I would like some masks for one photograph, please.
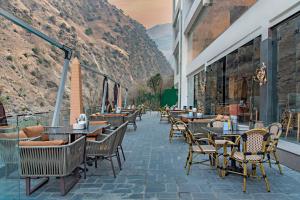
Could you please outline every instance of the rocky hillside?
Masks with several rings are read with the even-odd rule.
[[[173,32],[172,28],[172,24],[168,23],[169,24],[160,24],[153,27],[147,30],[147,32],[151,39],[153,39],[157,45],[159,49],[164,55],[169,61],[171,59],[172,51],[172,32]]]
[[[156,45],[148,36],[144,27],[139,23],[124,15],[122,11],[111,5],[105,0],[12,0],[8,1],[0,1],[0,6],[43,32],[74,49],[75,56],[79,57],[81,62],[109,75],[120,81],[134,92],[137,86],[145,83],[150,76],[159,72],[166,76],[173,74],[170,66],[162,53],[158,50]],[[1,98],[9,112],[32,111],[41,111],[53,109],[63,62],[63,52],[27,32],[3,18],[0,18],[0,38],[1,42],[0,57],[0,87],[2,94]],[[84,91],[86,99],[101,93],[102,85],[102,78],[91,73],[84,72]],[[69,87],[65,95],[65,106],[68,106]]]

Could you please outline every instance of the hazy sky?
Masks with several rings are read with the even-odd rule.
[[[149,28],[157,24],[170,23],[172,18],[172,0],[108,0],[110,3],[115,5],[119,8],[123,10],[126,14],[135,19],[141,23],[147,28]]]

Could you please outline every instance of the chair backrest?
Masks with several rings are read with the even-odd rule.
[[[248,131],[242,135],[243,145],[243,150],[244,154],[253,154],[260,155],[265,153],[267,145],[268,145],[269,141],[269,133],[264,129],[253,129]]]
[[[124,117],[122,116],[98,116],[94,118],[93,117],[92,121],[106,121],[113,127],[118,127],[124,123]]]
[[[114,146],[116,139],[118,131],[117,133],[117,130],[119,129],[114,130],[110,135],[109,134],[104,143],[100,145],[104,147],[105,147],[107,152],[107,154],[112,155],[114,152]]]
[[[195,137],[194,137],[192,132],[191,131],[187,126],[186,129],[187,143],[188,143],[190,147],[195,143]]]
[[[254,128],[264,128],[264,123],[262,121],[258,121],[254,124]]]
[[[126,118],[129,123],[134,123],[136,120],[136,116],[137,118],[138,111],[135,111],[134,113],[127,116]]]
[[[282,124],[280,123],[273,123],[268,126],[268,130],[271,136],[271,139],[279,139],[282,133]]]
[[[118,147],[122,141],[123,139],[124,134],[123,136],[124,133],[125,135],[124,131],[125,133],[128,123],[127,121],[126,123],[125,123],[116,129],[114,132],[116,132],[115,140],[114,141],[112,147],[111,151],[112,150],[111,154],[112,153],[116,152]]]
[[[213,121],[212,123],[212,127],[217,128],[222,128],[224,124],[224,122],[220,121]]]
[[[125,135],[127,128],[128,122],[125,122],[120,128],[120,140],[119,138],[118,146],[120,146],[121,145]]]
[[[57,177],[70,175],[74,170],[76,168],[81,165],[84,160],[85,137],[81,137],[70,144],[58,146],[20,146],[20,172],[22,176],[42,177],[49,176]]]

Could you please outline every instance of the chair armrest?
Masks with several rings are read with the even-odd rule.
[[[36,137],[28,138],[29,141],[41,141],[42,140],[42,136],[38,136]]]
[[[203,141],[208,142],[208,143],[213,145],[214,147],[215,145],[215,143],[212,139],[208,138],[199,138],[201,139],[196,139],[196,141],[197,143]]]

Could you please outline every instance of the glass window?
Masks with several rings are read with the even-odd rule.
[[[276,45],[275,47],[277,55],[277,68],[274,68],[277,70],[276,81],[276,93],[275,98],[277,107],[275,111],[277,114],[277,120],[283,121],[283,126],[287,127],[288,115],[285,111],[290,111],[293,113],[293,117],[292,122],[290,127],[297,127],[296,113],[300,111],[300,63],[300,36],[299,32],[300,28],[300,16],[298,15],[286,21],[274,28],[274,40]],[[289,138],[293,138],[295,134],[292,130],[289,134]]]
[[[207,67],[206,78],[205,107],[205,113],[210,114],[214,114],[237,115],[240,122],[249,122],[249,120],[254,119],[259,113],[259,85],[253,78],[260,63],[260,44],[261,38],[259,37],[228,55],[220,60]]]

